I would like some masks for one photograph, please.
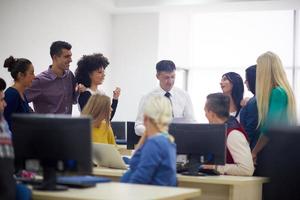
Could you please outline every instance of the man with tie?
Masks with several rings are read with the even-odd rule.
[[[174,87],[175,78],[175,74],[176,68],[174,62],[167,60],[162,60],[156,64],[156,69],[157,73],[156,76],[159,81],[159,87],[155,89],[151,92],[144,96],[141,100],[139,106],[137,118],[135,124],[135,130],[136,134],[140,136],[144,134],[145,128],[143,124],[143,112],[145,100],[152,96],[160,95],[165,96],[170,100],[172,107],[172,114],[174,119],[180,119],[185,122],[191,122],[195,121],[192,103],[190,97],[188,93],[178,88]]]

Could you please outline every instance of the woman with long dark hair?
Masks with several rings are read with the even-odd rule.
[[[230,115],[233,116],[239,120],[239,113],[241,108],[241,104],[240,104],[243,98],[244,90],[243,80],[242,79],[240,75],[234,72],[228,72],[223,75],[220,84],[221,88],[223,92],[223,94],[228,95],[230,98]]]

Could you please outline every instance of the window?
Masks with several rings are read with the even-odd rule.
[[[159,57],[169,57],[182,66],[188,66],[188,71],[187,90],[191,96],[195,111],[196,118],[198,122],[207,122],[203,110],[206,97],[209,93],[221,92],[220,84],[221,76],[225,73],[231,71],[239,73],[245,81],[245,69],[255,63],[258,56],[267,51],[272,51],[280,57],[286,70],[288,78],[295,91],[296,99],[300,99],[300,37],[295,44],[294,36],[298,36],[300,32],[300,18],[298,13],[295,18],[293,10],[269,10],[267,11],[224,12],[210,13],[195,13],[182,17],[182,15],[161,15],[160,34]],[[177,74],[178,79],[176,84],[183,85],[181,75]],[[252,96],[245,86],[245,92],[244,96]],[[296,30],[294,25],[295,19],[297,23]],[[293,73],[295,65],[296,66],[295,75]],[[299,100],[298,102],[298,108],[300,108]],[[294,58],[294,55],[299,57]]]
[[[187,91],[187,86],[188,74],[188,70],[180,68],[177,68],[176,71],[176,78],[175,83],[174,85],[179,88],[184,90]]]

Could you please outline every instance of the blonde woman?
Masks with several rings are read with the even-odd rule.
[[[267,133],[268,129],[275,125],[292,125],[296,124],[296,109],[295,98],[292,90],[287,79],[287,77],[282,65],[280,58],[276,54],[272,52],[267,52],[258,57],[257,61],[256,82],[256,93],[258,112],[258,127],[260,127],[260,131],[261,133],[257,143],[254,148],[252,152],[253,159],[255,160],[257,156],[269,141],[269,137]]]
[[[145,133],[142,137],[138,147],[130,162],[130,170],[125,173],[121,180],[122,182],[144,184],[171,186],[176,186],[176,146],[173,142],[173,138],[168,133],[168,126],[172,119],[172,110],[170,101],[165,96],[154,96],[149,98],[145,104],[143,117],[145,129]]]
[[[97,94],[95,94],[90,97],[81,114],[82,115],[83,115],[91,116],[93,120],[92,141],[95,143],[97,143],[116,144],[113,132],[111,127],[110,124],[111,110],[112,112],[110,99],[108,96]]]

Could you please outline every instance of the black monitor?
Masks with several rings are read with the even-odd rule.
[[[134,149],[136,144],[139,142],[140,136],[136,135],[135,130],[135,122],[127,122],[127,149]]]
[[[116,141],[117,144],[125,144],[127,143],[126,138],[126,124],[127,126],[126,122],[117,121],[113,121],[112,123],[111,121],[111,126],[114,133],[114,134]]]
[[[257,164],[258,164],[256,173],[258,172],[260,173],[256,175],[262,176],[269,177],[269,183],[265,184],[263,189],[264,199],[270,199],[275,200],[284,199],[295,200],[300,198],[299,182],[300,178],[299,172],[300,166],[300,126],[296,126],[294,127],[274,127],[270,130],[268,134],[269,138],[269,142],[264,148],[257,156]]]
[[[20,114],[12,116],[12,122],[13,142],[15,154],[15,163],[17,169],[24,169],[27,160],[37,160],[42,168],[43,172],[43,183],[35,189],[48,190],[60,190],[67,189],[56,185],[56,172],[74,172],[77,174],[92,174],[92,161],[91,157],[92,153],[91,136],[91,119],[86,117],[74,118],[68,115],[51,115],[29,114]]]
[[[114,134],[116,138],[116,139],[121,140],[126,140],[126,122],[117,121],[113,121],[112,123],[111,121],[111,126],[113,130]]]
[[[226,132],[227,128],[226,124],[183,124],[171,124],[169,127],[169,133],[175,138],[175,142],[177,147],[177,154],[184,154],[188,155],[189,159],[189,172],[195,175],[198,171],[200,164],[209,164],[224,165],[226,161]]]

